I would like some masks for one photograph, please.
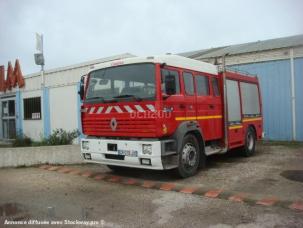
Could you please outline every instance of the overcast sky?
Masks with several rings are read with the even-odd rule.
[[[7,61],[19,58],[21,63],[21,67],[24,74],[39,71],[40,67],[35,65],[33,55],[35,51],[35,32],[43,33],[46,64],[46,69],[73,64],[127,52],[137,55],[145,55],[183,52],[213,47],[294,35],[303,33],[303,1],[297,0],[171,0],[82,0],[21,0],[0,0],[0,65],[7,65]]]

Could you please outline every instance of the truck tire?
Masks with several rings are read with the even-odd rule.
[[[242,150],[242,152],[243,156],[247,157],[251,156],[255,153],[256,139],[256,135],[254,129],[252,127],[248,127],[246,132],[245,139],[245,144]]]
[[[179,150],[179,162],[177,170],[178,175],[183,178],[189,177],[195,175],[198,170],[198,168],[200,164],[201,153],[200,151],[199,144],[196,137],[192,134],[187,134],[183,139],[181,150],[180,152]]]

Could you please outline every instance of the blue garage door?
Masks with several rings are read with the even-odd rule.
[[[303,58],[297,58],[299,59],[295,59],[295,77],[296,105],[296,124],[297,140],[303,141]]]
[[[260,81],[263,104],[264,127],[265,135],[265,139],[276,140],[292,140],[292,124],[291,103],[290,60],[281,60],[279,61],[272,61],[257,63],[247,64],[232,66],[234,69],[247,72],[258,76]],[[302,94],[302,89],[300,90],[301,94]]]

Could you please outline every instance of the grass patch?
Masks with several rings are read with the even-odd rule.
[[[73,140],[77,138],[80,134],[81,133],[77,130],[70,131],[66,131],[62,129],[55,129],[49,137],[45,138],[41,138],[41,141],[34,141],[29,137],[23,134],[18,134],[14,140],[12,140],[12,144],[0,144],[0,148],[23,147],[33,147],[44,146],[65,145],[69,145],[73,143]]]

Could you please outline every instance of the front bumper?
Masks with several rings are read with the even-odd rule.
[[[176,148],[176,144],[174,140],[126,140],[104,139],[81,139],[81,151],[82,155],[86,162],[98,163],[102,164],[137,168],[152,169],[159,170],[176,168],[178,164],[178,157],[175,148]],[[151,153],[147,154],[143,152],[143,145],[151,145]],[[126,153],[132,153],[130,155]]]

